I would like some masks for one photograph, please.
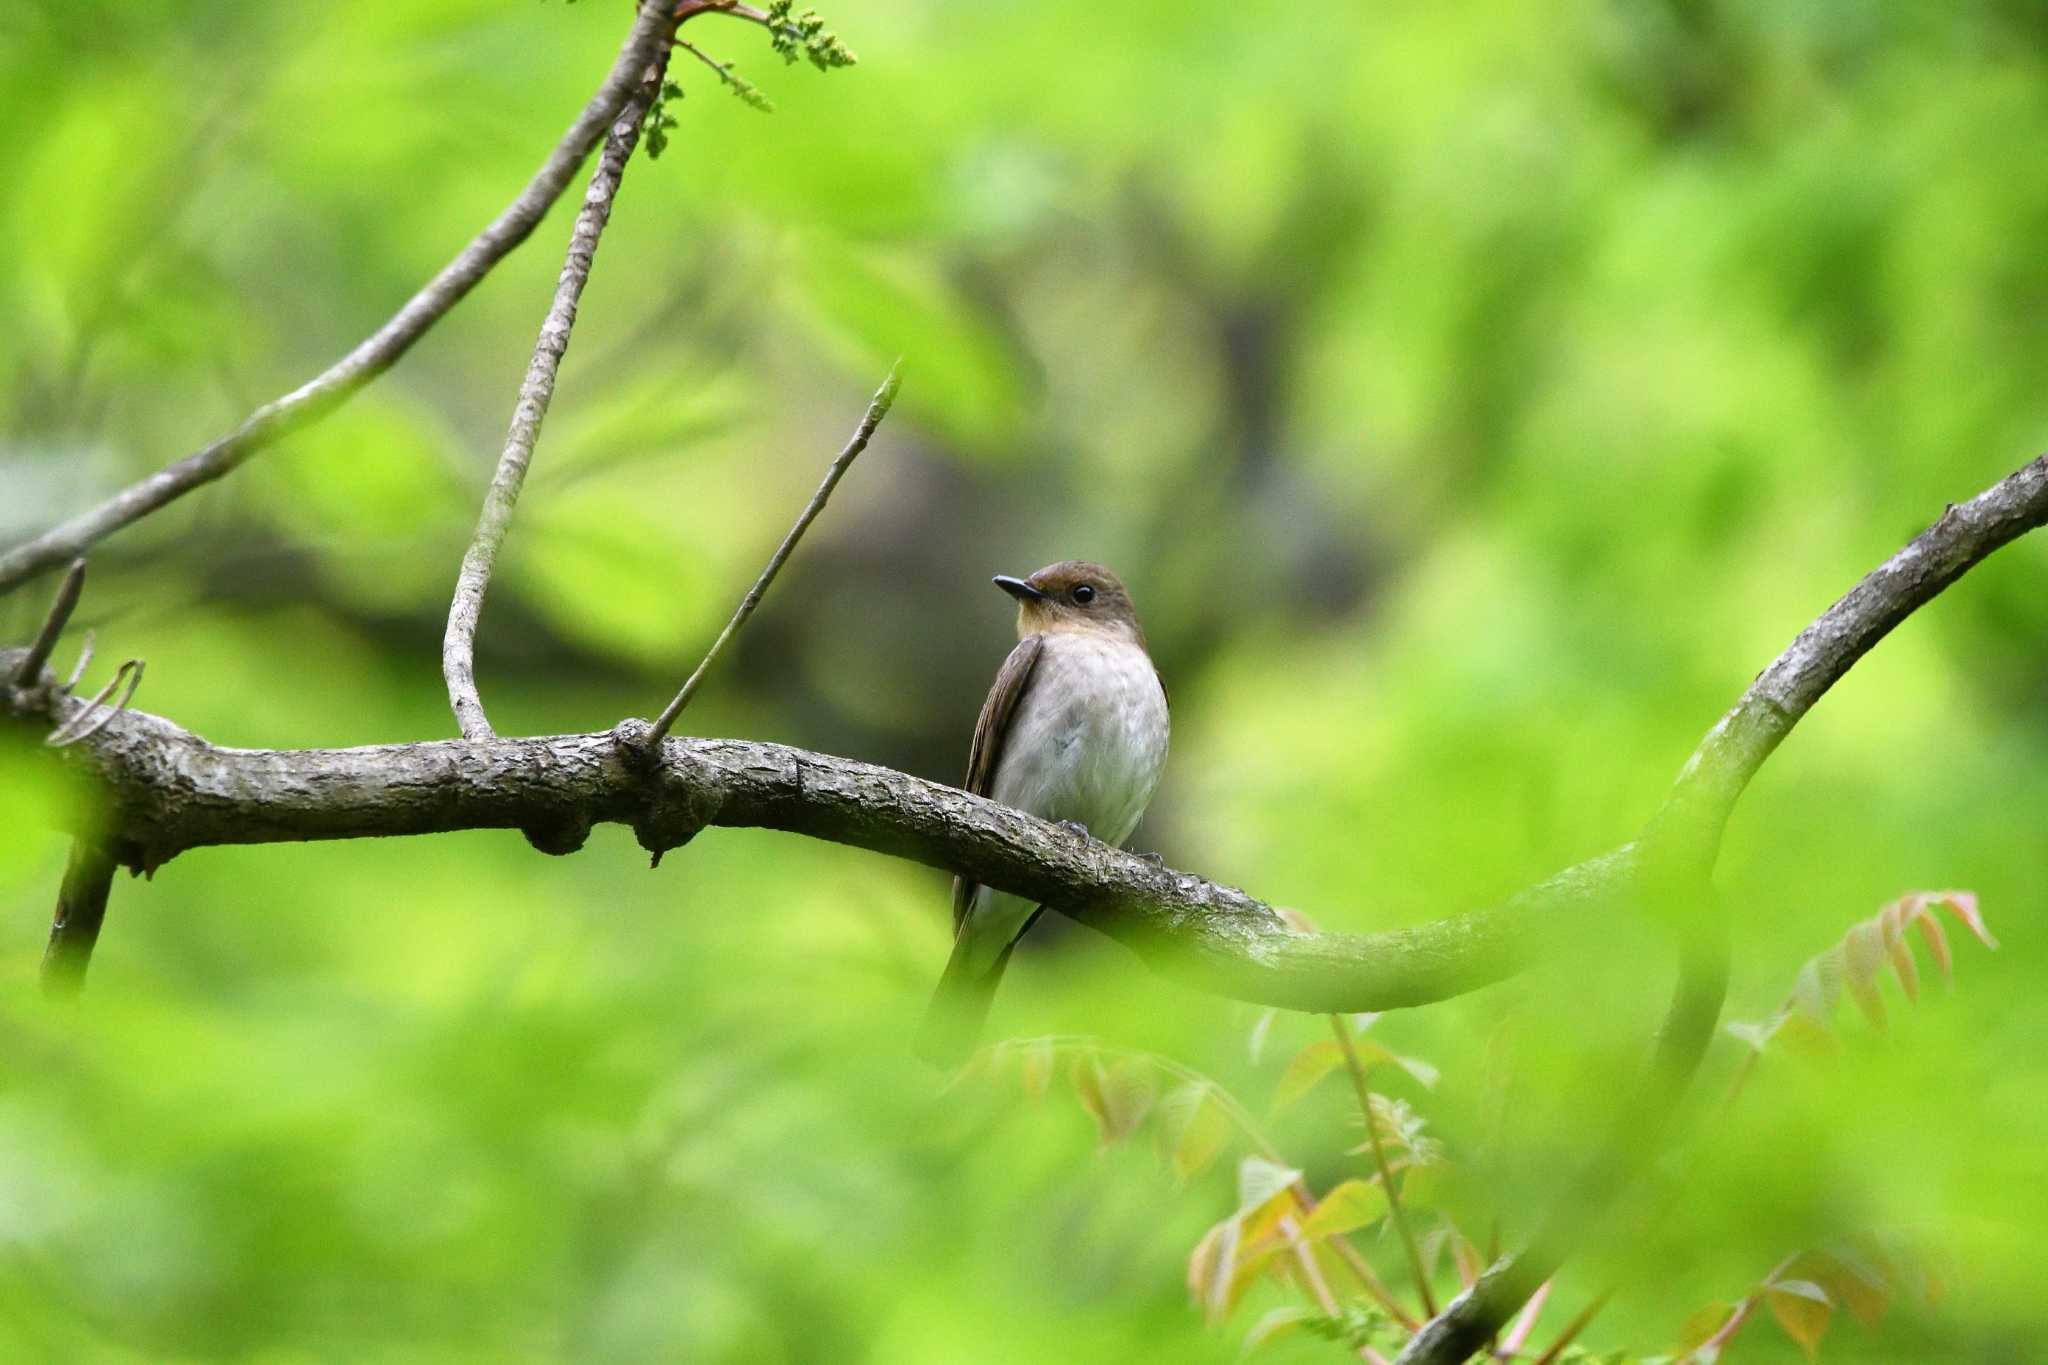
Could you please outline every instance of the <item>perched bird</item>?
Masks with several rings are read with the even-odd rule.
[[[1107,843],[1120,846],[1133,830],[1153,795],[1167,756],[1169,732],[1168,694],[1151,660],[1130,595],[1115,575],[1095,563],[1063,560],[1022,579],[999,575],[992,581],[1018,601],[1018,642],[1001,667],[976,722],[965,789],[1053,822],[1077,825]],[[954,884],[955,945],[925,1016],[917,1050],[941,1065],[959,1061],[973,1048],[1014,945],[1037,917],[1041,905],[961,878]]]

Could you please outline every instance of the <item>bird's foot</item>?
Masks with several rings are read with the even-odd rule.
[[[1145,852],[1138,855],[1141,859],[1154,866],[1163,868],[1165,863],[1162,855],[1157,852]]]
[[[1085,837],[1092,837],[1087,827],[1079,822],[1071,820],[1062,820],[1057,822],[1060,827],[1072,833]]]

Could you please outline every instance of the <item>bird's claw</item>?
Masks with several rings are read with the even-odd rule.
[[[1084,838],[1092,837],[1087,827],[1079,822],[1072,820],[1062,820],[1058,822],[1059,827]]]
[[[1164,868],[1165,862],[1162,855],[1157,852],[1145,852],[1138,855],[1144,861],[1156,867]]]

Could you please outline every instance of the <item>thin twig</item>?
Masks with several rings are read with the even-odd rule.
[[[574,224],[552,302],[541,327],[473,539],[464,556],[449,609],[442,650],[442,667],[451,705],[463,737],[474,740],[493,737],[474,678],[474,639],[489,582],[553,394],[557,373],[574,328],[578,306],[627,163],[639,140],[644,120],[661,88],[671,50],[664,42],[650,60],[636,89],[614,121]]]
[[[390,367],[502,259],[524,241],[554,203],[630,97],[648,63],[664,52],[673,23],[660,3],[641,6],[632,31],[603,83],[520,194],[446,265],[374,333],[316,377],[255,410],[235,428],[208,445],[119,492],[106,502],[0,556],[0,593],[79,554],[102,539],[198,487],[219,478],[290,433],[326,415]]]
[[[19,687],[28,687],[35,684],[79,601],[86,570],[86,560],[81,558],[74,560],[61,583],[53,602],[40,629],[14,675],[14,684]]]
[[[1551,1282],[1545,1282],[1529,1299],[1502,1341],[1497,1354],[1505,1358],[1512,1358],[1526,1343],[1547,1302],[1552,1289]]]
[[[733,636],[744,625],[849,466],[866,447],[873,434],[894,403],[899,388],[900,358],[877,390],[861,420],[808,503],[700,663],[656,720],[644,743],[651,747],[660,743],[694,695],[706,673]]]
[[[1301,1268],[1305,1284],[1326,1317],[1334,1320],[1341,1318],[1341,1309],[1314,1259],[1312,1245],[1302,1236],[1300,1227],[1292,1217],[1281,1217],[1278,1228]],[[1385,1365],[1384,1358],[1369,1345],[1359,1345],[1355,1353],[1370,1365]]]
[[[89,628],[83,634],[79,658],[61,690],[66,693],[71,693],[82,679],[93,657],[95,642],[94,632]]]
[[[101,928],[116,864],[110,844],[95,835],[80,835],[73,840],[55,911],[40,974],[42,989],[53,996],[75,997],[81,988]]]
[[[1681,1357],[1677,1365],[1689,1365],[1700,1360],[1702,1352],[1711,1348],[1714,1353],[1709,1359],[1718,1359],[1719,1352],[1733,1339],[1746,1323],[1761,1300],[1761,1295],[1754,1294],[1747,1296],[1735,1305],[1728,1318],[1714,1334]]]
[[[142,676],[144,661],[136,658],[125,661],[99,692],[77,713],[46,737],[46,744],[54,748],[68,747],[91,737],[102,729],[125,709],[132,698]],[[127,686],[118,703],[102,713],[99,709],[111,694],[125,679]]]
[[[1558,1336],[1535,1361],[1533,1365],[1553,1365],[1564,1350],[1590,1323],[1609,1301],[1614,1291],[1609,1288],[1597,1294],[1568,1323]]]
[[[1405,1249],[1414,1273],[1425,1315],[1433,1318],[1437,1312],[1424,1261],[1396,1189],[1390,1167],[1385,1155],[1377,1120],[1373,1114],[1366,1074],[1341,1015],[1331,1014],[1328,1021],[1342,1051],[1357,1097],[1368,1135],[1370,1148],[1388,1204],[1389,1214]]]

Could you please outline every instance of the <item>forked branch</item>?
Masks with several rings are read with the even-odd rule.
[[[644,121],[660,91],[669,59],[669,45],[659,43],[612,126],[573,227],[564,262],[519,392],[509,430],[485,498],[476,531],[461,564],[444,631],[442,669],[454,715],[465,739],[489,738],[494,734],[481,702],[474,676],[474,641],[485,595],[553,394],[558,371],[571,339],[579,303],[627,164],[638,143]]]

